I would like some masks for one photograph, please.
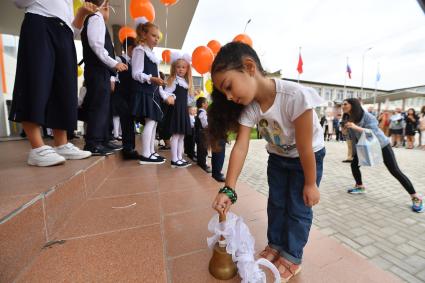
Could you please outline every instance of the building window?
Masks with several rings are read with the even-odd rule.
[[[332,99],[332,90],[330,89],[325,89],[324,99],[328,101],[331,101]]]
[[[344,90],[340,89],[338,90],[337,91],[337,100],[339,101],[343,101],[344,97]]]
[[[193,79],[193,86],[195,90],[197,89],[201,89],[202,91],[203,87],[203,82],[202,77],[198,77],[194,76]]]
[[[354,91],[347,91],[347,98],[353,98],[354,96]]]

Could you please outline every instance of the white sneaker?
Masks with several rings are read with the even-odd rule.
[[[54,148],[57,154],[58,154],[69,160],[75,160],[84,159],[89,157],[93,154],[89,151],[86,151],[82,150],[75,146],[71,143],[67,143],[67,144],[60,146]]]
[[[56,153],[56,152],[52,147],[45,145],[35,149],[30,150],[29,156],[27,162],[29,165],[38,166],[42,167],[51,166],[64,163],[66,160],[64,157]]]

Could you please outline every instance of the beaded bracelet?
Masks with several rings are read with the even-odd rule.
[[[237,200],[237,195],[235,191],[231,188],[227,186],[225,186],[219,190],[219,193],[223,193],[227,195],[231,201],[233,205]]]

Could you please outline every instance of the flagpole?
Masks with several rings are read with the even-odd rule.
[[[378,78],[379,70],[379,63],[378,61],[377,67],[377,71],[375,81],[375,86],[374,95],[373,106],[375,110],[376,99],[377,93]]]
[[[298,83],[299,85],[300,77],[300,73],[298,70]],[[301,55],[301,47],[299,47],[299,59]]]
[[[123,0],[124,8],[124,26],[127,27],[127,9],[126,0]],[[125,41],[126,45],[125,43],[125,53],[127,56],[128,52],[128,42],[126,37]]]
[[[344,77],[344,99],[347,98],[346,93],[346,89],[347,73],[348,59],[348,55],[346,58],[346,67],[345,67],[346,69],[344,73],[345,74]]]

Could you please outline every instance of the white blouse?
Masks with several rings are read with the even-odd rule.
[[[74,33],[74,37],[80,33],[80,29],[78,29],[72,25],[74,19],[73,2],[72,0],[23,0],[14,0],[15,5],[19,8],[24,9],[26,13],[31,13],[36,14],[47,17],[56,17],[64,21],[68,26]]]

